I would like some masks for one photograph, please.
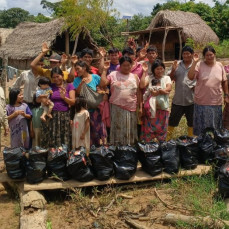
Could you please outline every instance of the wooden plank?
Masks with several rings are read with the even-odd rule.
[[[173,178],[186,176],[197,175],[206,174],[210,172],[211,170],[211,166],[202,165],[198,165],[197,169],[191,170],[181,170],[178,174],[172,175],[163,172],[162,174],[153,177],[147,174],[139,168],[135,174],[131,179],[127,180],[119,180],[113,177],[107,181],[91,180],[93,181],[87,182],[80,182],[73,180],[71,180],[63,182],[55,181],[51,179],[47,179],[42,182],[38,184],[29,184],[25,182],[24,185],[24,191],[30,191],[47,190],[58,189],[77,188],[103,185],[114,184],[133,183],[138,182],[160,180]]]

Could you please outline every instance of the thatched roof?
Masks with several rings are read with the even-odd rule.
[[[57,36],[62,36],[63,30],[63,26],[64,22],[63,19],[56,19],[46,23],[38,23],[28,22],[20,23],[8,37],[4,45],[0,49],[0,57],[3,57],[3,54],[7,55],[9,59],[20,60],[27,60],[36,57],[41,50],[42,43],[45,42],[52,48],[52,45],[55,43]],[[91,38],[89,34],[85,37],[90,44],[92,42]],[[60,45],[64,47],[64,41]],[[53,51],[58,51],[57,49]]]
[[[213,30],[206,23],[200,16],[194,13],[189,12],[177,11],[164,10],[157,13],[155,17],[152,20],[149,26],[146,30],[151,30],[155,28],[162,27],[172,26],[173,27],[182,27],[183,29],[183,37],[185,41],[186,39],[187,38],[191,38],[195,41],[202,44],[210,42],[214,42],[217,44],[219,41],[219,39]]]
[[[6,39],[13,31],[13,29],[1,28],[0,29],[0,46],[1,46],[5,43]]]
[[[62,20],[57,19],[47,23],[38,23],[28,22],[20,23],[8,37],[5,44],[0,48],[0,55],[2,58],[3,53],[12,59],[30,59],[36,56],[41,50],[41,44],[46,41],[49,47],[50,47],[55,39],[57,35],[60,35],[62,30],[63,22]]]

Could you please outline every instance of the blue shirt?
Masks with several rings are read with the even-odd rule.
[[[87,84],[92,90],[96,91],[96,87],[100,84],[100,80],[101,80],[100,76],[96,75],[97,74],[92,74],[92,78],[91,82],[87,83]],[[75,89],[77,89],[82,80],[82,78],[80,77],[76,77],[73,82],[73,85]]]

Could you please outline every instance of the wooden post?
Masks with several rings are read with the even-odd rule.
[[[76,50],[78,45],[79,34],[77,34],[76,37],[73,50],[72,55],[72,56],[75,55]]]
[[[69,53],[69,32],[70,31],[66,30],[65,35],[65,54],[68,55],[69,55],[70,51]]]
[[[165,31],[162,45],[162,59],[164,63],[165,61],[165,45],[167,36],[169,29],[165,28]]]
[[[179,42],[180,47],[179,50],[179,60],[181,60],[182,48],[182,44],[181,31],[182,33],[181,29],[178,29],[177,32],[178,32]]]

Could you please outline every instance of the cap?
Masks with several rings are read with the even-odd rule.
[[[54,54],[50,56],[49,61],[58,62],[62,61],[61,60],[61,56],[57,54]]]

